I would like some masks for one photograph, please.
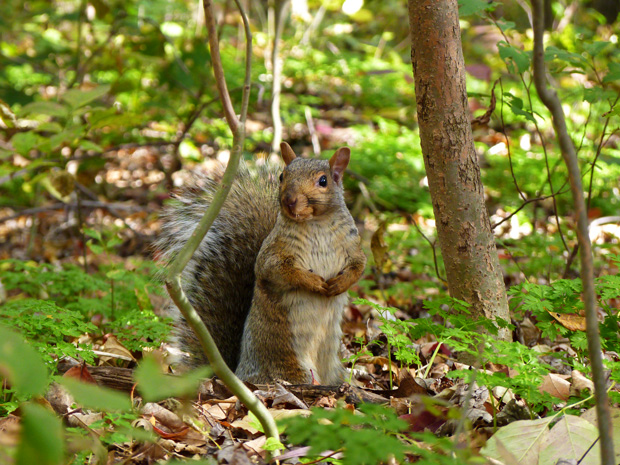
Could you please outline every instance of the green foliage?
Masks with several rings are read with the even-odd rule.
[[[115,411],[125,412],[131,409],[131,402],[127,395],[114,391],[110,389],[82,382],[69,378],[63,378],[60,382],[71,394],[75,399],[77,403],[87,408],[98,410]]]
[[[20,440],[17,452],[16,463],[19,465],[30,465],[34,464],[49,465],[59,465],[64,463],[64,442],[62,436],[62,424],[60,419],[50,411],[42,406],[32,403],[26,403],[20,406],[23,411],[21,426]]]
[[[347,363],[351,363],[351,367],[350,376],[348,382],[351,383],[354,371],[355,365],[360,358],[367,356],[371,356],[372,354],[367,348],[363,337],[358,337],[354,339],[353,344],[358,344],[361,348],[353,353],[352,353],[350,357],[343,360],[343,362]]]
[[[415,463],[421,465],[447,465],[476,464],[486,463],[487,462],[468,448],[457,447],[453,438],[439,437],[430,432],[423,432],[419,433],[410,433],[411,438],[416,440],[411,445],[411,453],[418,457]]]
[[[92,323],[83,321],[83,314],[57,306],[54,302],[34,299],[25,299],[10,302],[0,306],[0,315],[5,319],[4,323],[22,331],[36,348],[42,353],[46,362],[51,363],[65,356],[77,359],[81,358],[91,364],[95,358],[90,345],[83,344],[75,345],[66,339],[71,337],[76,338],[85,333],[94,333],[98,331],[97,327]]]
[[[166,338],[170,328],[170,319],[156,316],[151,307],[149,293],[161,292],[152,278],[154,265],[146,263],[140,265],[132,272],[115,268],[102,267],[101,271],[90,274],[77,266],[68,264],[61,267],[16,260],[0,261],[0,267],[3,271],[3,282],[7,291],[21,291],[19,297],[0,305],[0,314],[7,325],[20,329],[33,345],[41,351],[48,362],[67,356],[93,362],[94,356],[88,344],[75,344],[71,341],[86,333],[93,336],[112,331],[129,350],[139,350],[145,347],[156,347]],[[90,322],[91,318],[99,314],[105,317],[103,326],[99,327]]]
[[[40,356],[37,352],[31,345],[26,343],[21,335],[9,329],[3,325],[0,325],[0,376],[11,384],[13,390],[26,397],[43,394],[48,384],[48,371]],[[8,410],[13,410],[10,405],[6,407],[2,406]]]
[[[313,408],[311,417],[292,417],[282,421],[289,441],[294,444],[306,444],[310,446],[309,455],[318,454],[327,450],[341,450],[344,454],[342,461],[343,465],[358,465],[379,463],[393,457],[397,460],[402,460],[408,447],[395,436],[407,428],[407,423],[396,417],[393,410],[378,405],[368,404],[360,404],[359,409],[361,414],[342,408],[330,410]]]
[[[559,337],[568,337],[571,341],[571,345],[584,356],[588,352],[583,332],[573,331],[557,323],[549,312],[580,315],[584,310],[581,298],[582,286],[580,280],[559,280],[551,284],[545,285],[526,283],[513,287],[509,293],[514,297],[511,301],[511,305],[515,311],[519,313],[530,312],[542,332],[542,336],[554,341]],[[601,340],[604,349],[614,351],[620,349],[620,340],[618,336],[618,312],[609,301],[620,297],[620,278],[616,275],[599,276],[595,281],[595,289],[600,299],[599,304],[607,314],[605,320],[600,324]]]
[[[408,332],[410,328],[411,321],[403,321],[393,318],[388,318],[388,314],[395,314],[396,308],[387,308],[364,299],[358,299],[355,304],[362,304],[369,305],[373,308],[378,311],[380,320],[382,322],[381,329],[387,338],[389,346],[393,349],[396,360],[400,361],[407,365],[413,364],[420,365],[421,363],[419,357],[415,352],[411,350],[412,339],[409,337]]]
[[[182,376],[174,377],[162,373],[160,369],[159,365],[155,359],[147,357],[140,364],[135,372],[135,378],[138,384],[138,388],[145,401],[150,402],[154,402],[171,397],[184,397],[195,394],[198,385],[201,379],[207,378],[211,371],[210,367],[203,367],[195,370]]]
[[[424,166],[421,153],[418,149],[420,143],[418,132],[399,125],[391,120],[377,117],[373,119],[378,130],[366,125],[354,127],[358,143],[356,154],[351,161],[351,169],[369,179],[371,183],[368,187],[370,191],[376,193],[375,201],[381,205],[391,210],[396,208],[411,212],[423,209],[430,204],[428,190],[421,185],[420,181],[424,176]],[[354,180],[347,180],[349,184],[353,184]]]
[[[445,345],[452,351],[466,353],[478,360],[482,368],[491,363],[498,366],[508,366],[514,371],[510,378],[503,372],[494,372],[463,370],[455,370],[448,373],[449,377],[462,378],[468,383],[473,381],[490,389],[499,386],[507,388],[528,401],[528,405],[535,411],[550,409],[559,402],[547,393],[538,391],[543,379],[553,368],[541,358],[541,353],[516,342],[499,341],[494,336],[500,327],[507,327],[508,323],[499,319],[495,322],[486,318],[472,318],[466,303],[449,297],[425,301],[425,306],[432,317],[406,321],[382,318],[382,330],[386,335],[397,360],[410,364],[421,366],[418,356],[412,349],[415,345],[415,341],[428,334],[433,334],[437,341]],[[388,312],[393,309],[384,308],[376,304],[360,299],[357,303],[371,305],[381,313]],[[541,298],[528,294],[531,303],[540,307],[545,305]],[[580,344],[584,343],[584,332],[575,332],[571,337]],[[575,282],[571,282],[572,289],[578,289]],[[568,298],[562,292],[553,294]],[[576,370],[584,367],[575,365]],[[541,329],[548,327],[543,324]],[[513,293],[519,292],[513,288]]]
[[[106,445],[123,444],[135,439],[140,441],[155,442],[157,438],[155,434],[133,426],[133,425],[140,417],[139,412],[110,412],[104,410],[104,415],[102,419],[94,422],[89,426],[94,429],[104,429],[105,433],[100,438],[101,442]]]

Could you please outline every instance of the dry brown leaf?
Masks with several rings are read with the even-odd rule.
[[[539,388],[539,392],[545,392],[553,396],[562,400],[568,400],[570,393],[570,384],[563,376],[553,373],[549,373],[543,378],[543,382]]]
[[[114,335],[108,335],[105,342],[101,347],[99,351],[95,351],[100,357],[101,362],[105,363],[106,362],[112,361],[117,358],[129,361],[135,361],[135,359],[129,350],[122,345]]]
[[[63,377],[73,378],[86,383],[97,384],[97,383],[88,370],[88,367],[84,364],[78,366],[74,366],[72,367],[64,373]]]
[[[267,439],[265,435],[264,435],[257,438],[243,443],[242,445],[245,449],[253,452],[256,454],[263,456],[265,455],[265,451],[263,448],[265,444]]]
[[[482,125],[486,125],[489,123],[491,115],[492,115],[495,109],[496,103],[496,99],[494,91],[498,81],[496,80],[491,91],[491,99],[487,111],[482,115],[472,120],[471,124],[473,125],[477,124]]]
[[[371,249],[378,273],[382,272],[384,263],[388,248],[384,238],[386,227],[386,223],[384,220],[372,236],[371,241]]]
[[[8,416],[0,419],[0,446],[16,446],[19,441],[20,422],[19,417],[12,414]]]
[[[206,409],[206,413],[216,420],[221,421],[226,420],[228,416],[227,417],[227,412],[232,404],[227,404],[218,403],[211,406]]]
[[[179,430],[185,427],[185,424],[178,415],[156,403],[146,403],[140,412],[144,415],[153,417],[161,424],[172,430]]]
[[[390,360],[386,357],[378,356],[362,356],[357,359],[356,364],[363,364],[380,365],[384,371],[389,371],[391,366],[392,372],[397,376],[395,377],[400,377],[400,371],[396,363],[393,360],[390,364]]]
[[[589,390],[594,393],[594,385],[592,381],[584,376],[583,374],[576,370],[573,370],[571,374],[572,382],[571,388],[571,392],[576,394],[580,393],[584,390]]]
[[[438,363],[433,366],[433,367],[430,372],[429,377],[437,379],[441,378],[450,371],[450,367],[445,363]]]
[[[254,391],[254,394],[262,400],[272,400],[272,407],[275,407],[279,405],[284,406],[288,406],[294,408],[307,409],[308,407],[306,404],[280,384],[277,383],[268,390],[260,390]]]
[[[521,322],[520,326],[523,336],[523,343],[527,346],[531,346],[535,344],[539,339],[541,332],[539,328],[527,317]]]
[[[509,389],[502,386],[495,386],[492,390],[494,397],[499,401],[505,404],[515,399],[514,393]]]
[[[547,311],[552,317],[566,328],[572,331],[585,331],[586,329],[585,317],[574,314],[564,314],[556,312]]]

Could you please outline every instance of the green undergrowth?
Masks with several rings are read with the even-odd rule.
[[[44,360],[50,364],[64,357],[70,357],[92,363],[95,357],[91,342],[109,333],[115,335],[123,346],[131,351],[157,347],[165,339],[170,327],[169,319],[160,317],[153,312],[151,296],[161,293],[160,284],[153,279],[155,268],[154,264],[144,261],[130,263],[130,270],[111,265],[102,265],[94,271],[85,272],[83,268],[72,264],[49,264],[15,260],[2,260],[0,264],[3,286],[8,295],[7,301],[0,305],[0,320],[2,325],[19,330],[42,355]],[[83,336],[87,342],[79,342]]]

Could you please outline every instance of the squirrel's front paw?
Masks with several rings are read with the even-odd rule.
[[[327,283],[324,278],[310,271],[308,278],[307,286],[310,291],[323,295],[327,295],[328,288]]]
[[[341,273],[334,277],[326,281],[326,291],[325,295],[329,297],[335,296],[343,293],[347,291],[349,287],[349,285],[345,277],[344,273]]]

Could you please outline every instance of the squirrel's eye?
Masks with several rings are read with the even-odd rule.
[[[279,181],[282,182],[283,180],[283,173],[281,173],[279,177]]]
[[[322,187],[326,187],[327,185],[327,177],[324,175],[320,177],[319,181],[319,185]]]

